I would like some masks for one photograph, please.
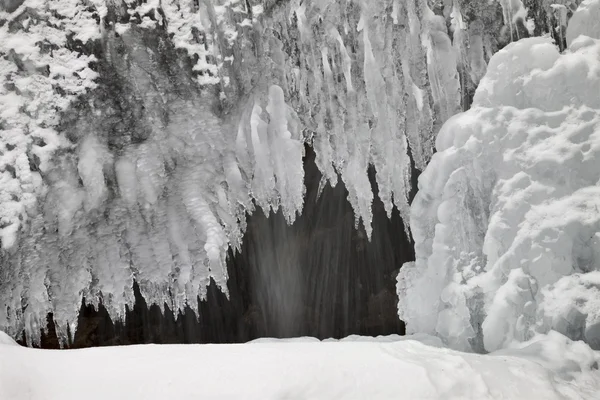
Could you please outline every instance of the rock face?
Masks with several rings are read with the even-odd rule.
[[[285,336],[295,315],[307,314],[297,308],[301,298],[315,313],[318,296],[305,294],[334,290],[335,274],[329,273],[361,262],[360,286],[381,279],[389,268],[371,267],[379,258],[332,259],[334,253],[307,255],[305,241],[317,240],[308,219],[288,230],[279,222],[294,223],[302,212],[310,212],[307,198],[341,182],[336,202],[345,195],[353,211],[343,246],[324,234],[319,248],[341,245],[338,255],[357,237],[357,246],[390,247],[373,226],[381,206],[388,218],[407,218],[415,178],[434,153],[434,138],[444,121],[467,106],[492,54],[511,40],[527,35],[523,18],[533,17],[535,30],[542,31],[549,14],[543,13],[545,2],[532,2],[528,17],[520,1],[491,3],[460,1],[327,1],[97,0],[0,1],[0,239],[0,326],[16,337],[25,329],[30,342],[36,343],[48,312],[52,312],[62,342],[75,330],[82,297],[115,319],[123,319],[134,301],[133,280],[148,303],[200,312],[197,299],[206,300],[211,282],[228,295],[228,249],[254,254],[255,262],[242,256],[255,285],[252,299],[265,325]],[[267,252],[261,235],[277,242],[291,234],[297,277],[276,269],[288,261]],[[305,143],[313,147],[320,183],[305,180]],[[371,292],[373,299],[359,297],[362,306],[389,303],[386,293]],[[274,220],[263,220],[246,218],[257,210],[278,215]],[[338,286],[334,297],[341,300],[350,289]],[[308,319],[327,319],[331,312],[322,310]],[[297,296],[289,307],[282,296]],[[327,220],[342,209],[316,218]]]

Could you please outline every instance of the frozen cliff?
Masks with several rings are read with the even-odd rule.
[[[490,138],[477,158],[488,170],[464,171],[457,185],[481,178],[480,185],[466,185],[461,195],[468,212],[450,211],[441,214],[460,219],[461,223],[447,222],[455,231],[438,236],[433,229],[441,195],[426,182],[444,182],[458,164],[438,166],[450,150],[464,146],[449,144],[471,131],[452,128],[466,117],[483,124],[489,116],[480,107],[514,106],[504,118],[546,118],[518,110],[534,107],[570,122],[575,113],[594,122],[594,104],[573,100],[572,111],[542,105],[557,99],[549,90],[560,87],[566,66],[551,67],[556,58],[567,64],[576,59],[558,53],[567,43],[584,65],[595,45],[572,38],[594,27],[585,10],[593,14],[596,3],[585,2],[573,16],[578,1],[472,1],[380,0],[376,1],[270,0],[1,0],[0,11],[0,327],[16,337],[23,330],[35,342],[48,312],[52,312],[63,341],[69,325],[73,333],[82,296],[94,305],[101,304],[117,319],[133,301],[132,283],[135,279],[148,302],[172,308],[197,307],[196,296],[204,297],[211,281],[227,291],[226,253],[229,248],[240,249],[248,215],[258,207],[266,213],[279,210],[291,224],[304,209],[305,195],[303,159],[305,143],[312,146],[322,178],[321,188],[343,182],[355,215],[355,226],[371,238],[374,195],[380,199],[389,217],[396,208],[405,222],[410,220],[417,247],[417,268],[407,268],[405,276],[438,274],[455,259],[473,266],[483,258],[485,233],[497,177],[495,161],[505,150]],[[445,275],[423,291],[410,279],[401,293],[400,314],[415,330],[434,331],[443,337],[481,337],[479,323],[462,303],[485,297],[457,295],[454,285],[442,302],[432,290],[445,288],[450,282]],[[521,69],[502,72],[502,59],[519,50],[527,60],[531,49],[542,48],[541,66],[520,60]],[[532,84],[547,91],[534,98],[511,98],[530,77],[526,72],[536,67],[548,70]],[[452,249],[462,256],[443,254],[443,262],[424,262],[432,257],[431,242],[443,238],[460,243]],[[436,148],[440,153],[425,171],[415,205],[409,210],[413,178],[428,165]],[[527,40],[492,57],[502,46],[528,36],[551,34],[559,48],[546,39]],[[437,315],[450,306],[459,319],[444,318],[437,329]],[[372,191],[368,167],[374,166],[377,191]],[[453,119],[453,115],[470,107],[472,100],[477,109]],[[591,94],[595,86],[582,83],[581,90]],[[477,300],[477,311],[492,300]],[[489,137],[473,126],[473,134]]]

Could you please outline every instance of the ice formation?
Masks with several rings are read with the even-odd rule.
[[[537,29],[540,24],[518,0],[491,2],[448,0],[306,1],[175,0],[13,0],[0,2],[0,143],[0,326],[16,337],[24,329],[34,342],[51,311],[63,341],[73,329],[82,296],[93,304],[102,303],[113,317],[122,317],[126,305],[132,302],[131,282],[136,279],[147,302],[178,309],[187,304],[195,308],[211,281],[227,291],[226,251],[240,248],[248,214],[257,206],[267,212],[281,210],[290,224],[303,209],[304,199],[303,145],[313,145],[324,185],[344,181],[358,225],[371,235],[373,193],[366,169],[375,166],[378,194],[389,216],[395,206],[408,221],[412,174],[425,168],[434,153],[434,140],[442,125],[458,111],[469,108],[476,85],[482,84],[474,103],[486,107],[523,83],[507,84],[497,63],[482,81],[491,56],[506,43],[526,36],[524,17]],[[423,235],[432,233],[436,203],[419,207],[429,189],[424,188],[413,211],[420,266],[428,245]],[[454,225],[453,241],[464,239],[467,250],[459,259],[474,267],[484,239],[476,234],[486,224],[474,220],[469,226]],[[484,216],[493,182],[462,188],[461,182],[479,175],[467,172],[454,175],[455,189],[477,191],[471,198]],[[523,53],[540,48],[544,54],[538,67],[556,74],[550,65],[561,57],[545,38],[508,48]],[[465,327],[469,306],[449,290],[444,304],[457,303],[446,323]],[[595,45],[578,39],[571,44],[572,59],[584,66]],[[594,2],[585,1],[573,18],[584,31],[597,9]],[[438,137],[438,151],[447,154],[452,128],[463,116],[448,124]],[[589,116],[583,104],[570,111],[552,109],[566,119]],[[410,322],[429,332],[435,318],[424,313]],[[558,85],[547,78],[540,101],[550,101]],[[525,111],[512,110],[505,117],[524,118]],[[480,160],[492,169],[492,157]],[[490,93],[495,78],[503,82]],[[521,94],[521,109],[530,101]],[[535,4],[553,10],[545,0]],[[435,179],[426,171],[422,182]],[[593,86],[582,83],[582,90],[591,91]]]
[[[203,297],[211,279],[226,292],[225,256],[229,247],[238,248],[245,228],[245,218],[257,205],[266,212],[281,209],[290,224],[303,209],[304,194],[302,161],[305,142],[314,147],[325,184],[335,185],[339,176],[347,188],[357,221],[370,236],[373,194],[366,169],[374,164],[380,196],[389,215],[395,206],[407,217],[411,166],[422,170],[433,154],[433,138],[441,123],[461,108],[460,85],[452,44],[442,16],[434,15],[425,1],[403,3],[398,1],[358,2],[289,1],[278,5],[267,2],[169,0],[135,1],[26,0],[2,3],[0,35],[1,177],[0,207],[2,250],[0,325],[16,336],[24,329],[34,342],[51,310],[63,340],[74,325],[82,296],[94,304],[101,302],[115,318],[123,315],[125,305],[132,303],[131,283],[135,278],[148,302],[171,307],[195,306],[197,296]]]
[[[554,329],[576,340],[583,339],[598,349],[600,338],[598,307],[599,292],[598,277],[599,264],[600,196],[599,182],[600,162],[600,50],[599,0],[586,0],[571,19],[567,32],[569,47],[562,55],[549,38],[529,38],[511,44],[493,56],[476,92],[471,110],[453,117],[443,126],[436,140],[437,152],[419,179],[419,191],[411,207],[411,228],[415,242],[416,262],[404,265],[398,277],[399,315],[407,324],[408,331],[436,334],[454,348],[494,351]]]

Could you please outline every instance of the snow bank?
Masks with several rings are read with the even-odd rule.
[[[449,119],[440,132],[436,142],[437,152],[419,180],[419,191],[411,208],[411,226],[415,240],[416,262],[405,265],[398,276],[399,315],[407,324],[408,331],[436,334],[454,348],[493,351],[556,329],[575,339],[584,339],[595,346],[599,343],[596,276],[600,263],[597,233],[600,229],[600,96],[600,40],[580,35],[563,55],[547,38],[532,38],[513,43],[494,55],[475,95],[473,109]],[[581,28],[586,34],[598,37],[600,25],[585,24],[583,15],[600,3],[587,1],[571,22],[571,32]]]
[[[18,346],[18,344],[9,336],[5,333],[1,331],[0,332],[0,345],[14,346]]]
[[[391,338],[354,338],[337,342],[325,342],[301,340],[231,345],[152,345],[96,348],[83,350],[47,351],[0,345],[0,398],[13,400],[94,399],[126,398],[131,399],[295,399],[444,399],[594,399],[600,386],[600,374],[597,366],[598,354],[557,334],[543,338],[522,348],[489,355],[468,354],[427,345],[411,338],[398,341]]]

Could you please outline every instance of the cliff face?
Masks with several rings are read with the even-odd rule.
[[[211,280],[227,294],[227,249],[241,249],[248,216],[258,207],[265,213],[278,212],[287,223],[293,223],[305,207],[304,143],[312,146],[320,175],[317,193],[341,180],[354,214],[354,225],[368,238],[379,240],[372,230],[374,193],[368,171],[373,165],[378,199],[389,218],[395,208],[406,219],[416,173],[424,168],[434,151],[434,138],[443,121],[467,106],[492,54],[509,41],[527,34],[521,2],[414,1],[329,1],[93,0],[3,0],[0,4],[0,236],[2,243],[0,278],[0,326],[15,336],[24,329],[34,342],[48,312],[52,310],[61,338],[65,339],[68,325],[73,333],[82,296],[96,306],[101,303],[113,318],[123,318],[126,304],[133,304],[133,279],[149,304],[167,305],[173,310],[198,307],[197,296],[204,300]],[[534,29],[545,31],[544,2],[529,5]],[[317,266],[328,258],[319,256],[308,264]]]

